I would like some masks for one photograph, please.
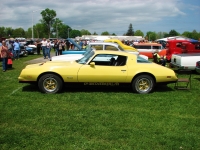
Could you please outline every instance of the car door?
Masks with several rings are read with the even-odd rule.
[[[120,82],[125,82],[127,77],[127,67],[125,63],[123,66],[111,66],[110,63],[111,58],[113,58],[117,59],[118,56],[117,55],[103,54],[98,54],[87,64],[83,65],[80,69],[78,73],[78,81],[81,82]],[[94,65],[90,65],[91,63],[96,64]]]

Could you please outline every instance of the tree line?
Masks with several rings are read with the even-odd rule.
[[[32,31],[32,27],[28,28],[26,31],[21,27],[13,29],[12,27],[0,27],[0,37],[10,38],[10,37],[14,38],[18,37],[31,38],[44,38],[42,37],[49,38],[61,38],[65,39],[69,37],[74,38],[78,36],[80,37],[83,35],[98,35],[96,32],[92,33],[89,30],[85,29],[79,30],[73,29],[68,25],[63,22],[63,21],[56,17],[57,16],[56,11],[47,8],[41,12],[42,19],[38,21],[40,22],[33,25],[33,34]],[[122,35],[133,36],[140,36],[145,37],[146,40],[153,41],[160,38],[163,38],[171,36],[183,36],[194,39],[199,40],[200,40],[200,33],[195,30],[191,31],[193,32],[186,31],[182,33],[178,33],[178,32],[172,29],[169,33],[165,32],[160,32],[148,31],[145,36],[144,33],[140,30],[138,30],[134,31],[131,22],[128,27],[128,30]],[[99,35],[110,35],[114,36],[117,34],[113,33],[109,33],[108,31],[104,31]]]

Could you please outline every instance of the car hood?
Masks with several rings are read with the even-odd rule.
[[[70,38],[67,38],[67,40],[80,50],[82,49],[80,45],[78,45],[75,41]]]
[[[54,56],[50,59],[53,61],[67,61],[76,60],[81,58],[85,55],[79,54],[69,54],[67,55]]]
[[[38,67],[42,67],[40,66],[45,67],[59,67],[66,66],[64,67],[68,66],[72,66],[81,65],[83,64],[80,64],[75,61],[46,61],[48,62],[39,63],[28,65],[27,65],[25,69],[33,68]]]

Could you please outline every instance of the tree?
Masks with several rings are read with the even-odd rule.
[[[72,30],[70,26],[63,24],[62,24],[59,29],[59,33],[58,31],[60,37],[64,39],[67,39],[68,37],[68,28],[69,30],[69,31]],[[70,32],[69,32],[69,33],[70,33]]]
[[[110,35],[108,31],[105,31],[100,34],[102,35]]]
[[[91,33],[87,30],[83,29],[80,31],[82,35],[91,35]]]
[[[155,32],[149,31],[148,31],[146,35],[146,39],[148,39],[148,41],[155,41],[157,39],[156,34]]]
[[[38,23],[33,27],[34,31],[35,38],[40,38],[45,37],[44,32],[44,25],[40,23]]]
[[[134,31],[131,23],[129,26],[129,28],[126,34],[128,36],[134,36]]]
[[[94,35],[98,35],[95,31],[93,34]]]
[[[141,30],[136,30],[134,35],[137,36],[142,36],[143,38],[144,34]]]
[[[0,27],[0,37],[6,37],[6,31],[5,27]]]
[[[51,28],[55,21],[56,13],[54,10],[51,10],[47,8],[41,12],[42,18],[40,21],[44,24],[44,31],[46,34],[47,32],[50,39],[51,33],[52,33]]]
[[[25,36],[25,32],[24,29],[20,27],[21,28],[17,28],[13,30],[13,36],[14,38],[19,37],[24,37]]]
[[[174,30],[172,30],[169,32],[169,36],[176,36],[181,35],[179,33]]]
[[[78,30],[71,30],[70,33],[70,38],[74,38],[78,36],[80,37],[81,36],[81,32]]]

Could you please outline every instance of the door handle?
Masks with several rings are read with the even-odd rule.
[[[127,71],[125,70],[120,70],[123,71]]]

